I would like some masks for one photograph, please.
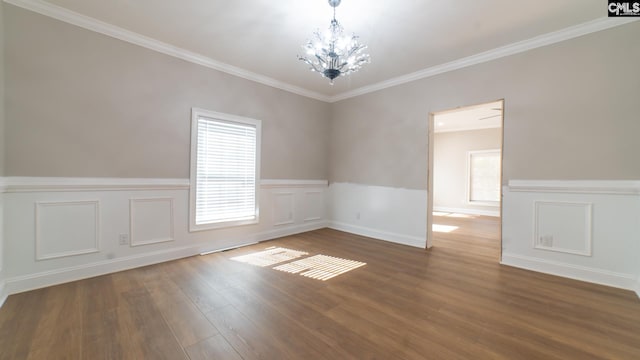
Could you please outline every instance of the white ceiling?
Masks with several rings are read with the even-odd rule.
[[[308,71],[306,65],[297,59],[296,55],[303,52],[301,46],[316,28],[324,28],[328,26],[332,11],[326,0],[182,0],[178,1],[160,0],[5,0],[19,5],[27,3],[52,4],[203,56],[216,62],[226,64],[325,97],[333,97],[405,75],[552,32],[606,17],[606,7],[602,0],[547,0],[525,1],[501,0],[386,0],[343,0],[337,11],[337,18],[348,32],[355,32],[368,47],[372,62],[353,75],[337,79],[333,86],[318,74]]]
[[[464,107],[435,114],[434,117],[434,133],[474,130],[492,128],[498,128],[502,126],[502,101],[496,101],[496,102]]]

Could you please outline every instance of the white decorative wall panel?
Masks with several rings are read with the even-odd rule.
[[[174,240],[173,198],[145,198],[143,199],[130,199],[130,236],[131,246],[137,246],[165,242]]]
[[[36,202],[35,209],[35,240],[36,260],[42,260],[98,252],[99,248],[99,201],[70,201],[48,202]]]
[[[427,190],[397,188],[348,183],[332,183],[329,187],[327,196],[329,209],[330,227],[336,229],[388,241],[422,248],[426,248],[427,214]]]
[[[280,192],[282,191],[273,193],[273,207],[274,225],[279,225],[292,224],[294,221],[294,192]]]
[[[2,272],[4,264],[3,261],[4,255],[3,257],[4,249],[4,191],[5,191],[2,178],[0,176],[0,284],[3,284],[3,280],[4,280]],[[0,291],[0,301],[2,298],[2,294]]]
[[[323,191],[317,190],[319,191],[305,191],[304,196],[304,221],[310,221],[321,220],[324,216],[324,195]]]
[[[3,210],[4,208],[4,191],[5,193],[4,179],[0,176],[0,305],[1,307],[5,300],[8,295],[5,291],[5,278],[3,258],[4,248],[4,224],[3,226],[4,218]]]
[[[252,225],[232,227],[208,231],[188,232],[189,179],[35,178],[9,178],[3,197],[5,254],[2,275],[5,279],[5,295],[60,283],[218,250],[235,247],[326,227],[325,217],[312,221],[303,221],[306,215],[305,202],[310,201],[309,209],[321,208],[324,199],[312,196],[305,200],[305,191],[325,194],[327,180],[262,180],[260,188],[260,223]],[[119,237],[124,234],[130,236],[129,244],[119,245]]]
[[[535,201],[535,214],[534,247],[539,249],[562,252],[587,256],[592,256],[591,247],[592,236],[591,225],[592,203],[555,202],[541,201]]]
[[[630,181],[560,181],[511,180],[503,191],[502,248],[502,264],[509,265],[571,278],[633,290],[640,270],[638,255],[640,251],[640,182]]]

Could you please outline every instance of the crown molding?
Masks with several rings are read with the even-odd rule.
[[[568,40],[585,35],[627,24],[640,19],[636,18],[614,18],[602,17],[594,20],[511,44],[493,49],[446,63],[438,65],[387,80],[374,84],[362,87],[330,97],[329,102],[335,102],[362,95],[395,86],[445,73],[490,61]]]
[[[330,97],[325,95],[287,83],[212,59],[203,55],[169,44],[160,41],[78,13],[56,5],[40,0],[3,0],[5,2],[37,13],[46,16],[92,31],[171,56],[229,74],[265,85],[306,97],[322,101],[329,102]]]
[[[605,17],[504,46],[435,66],[335,95],[329,96],[230,65],[191,51],[186,50],[122,28],[41,0],[2,0],[7,3],[92,31],[193,63],[265,85],[306,97],[326,102],[332,103],[414,81],[475,65],[545,46],[604,30],[627,24],[640,19],[636,18],[611,18]]]

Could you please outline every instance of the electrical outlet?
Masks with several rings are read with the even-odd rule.
[[[129,238],[128,234],[120,234],[119,237],[119,245],[128,245],[129,243]]]
[[[551,235],[545,235],[540,237],[540,245],[546,247],[552,247],[553,245],[553,236]]]

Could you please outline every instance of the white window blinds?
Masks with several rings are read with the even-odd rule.
[[[489,151],[469,152],[469,202],[500,202],[500,179],[501,159],[499,150],[493,150]]]
[[[251,121],[236,121],[198,114],[194,116],[196,135],[195,172],[192,168],[192,184],[195,176],[195,192],[192,196],[192,210],[196,217],[192,221],[196,227],[202,225],[213,224],[217,226],[256,222],[258,214],[257,207],[257,201],[259,125]]]

